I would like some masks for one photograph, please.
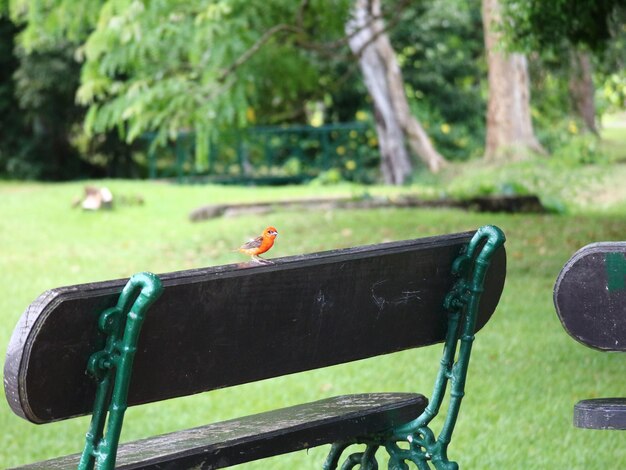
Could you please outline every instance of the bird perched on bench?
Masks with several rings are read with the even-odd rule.
[[[275,227],[270,226],[265,229],[261,235],[243,244],[237,251],[248,255],[252,257],[252,259],[260,263],[271,264],[271,261],[263,259],[259,255],[264,253],[271,249],[274,244],[275,239],[278,233]]]

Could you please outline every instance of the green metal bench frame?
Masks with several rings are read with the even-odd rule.
[[[383,446],[390,456],[389,468],[396,470],[409,469],[407,462],[413,462],[421,470],[430,468],[429,462],[438,470],[453,470],[459,468],[457,463],[449,460],[447,453],[463,397],[474,336],[479,303],[488,267],[494,253],[506,241],[503,232],[495,226],[484,226],[477,231],[464,252],[455,261],[452,268],[457,281],[445,299],[445,307],[448,313],[448,327],[440,366],[429,405],[417,419],[378,435],[356,437],[352,440],[334,443],[323,466],[324,470],[336,469],[345,450],[352,444],[366,444],[366,451],[350,453],[340,468],[344,470],[351,469],[359,465],[365,470],[377,469],[376,451]],[[101,314],[99,328],[108,335],[105,348],[90,358],[86,368],[98,383],[92,418],[79,466],[80,470],[94,469],[111,470],[115,467],[116,454],[123,421],[134,356],[143,319],[150,306],[162,293],[161,281],[155,274],[141,273],[133,276],[121,293],[116,307],[108,309]],[[450,385],[450,401],[442,429],[437,437],[428,426],[439,412],[448,387]],[[408,443],[408,448],[402,448],[399,443]],[[108,427],[104,429],[108,417]]]

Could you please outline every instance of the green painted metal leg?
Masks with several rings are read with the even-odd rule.
[[[446,297],[444,305],[448,313],[448,327],[440,367],[429,404],[422,414],[414,420],[378,436],[368,436],[366,442],[377,442],[385,447],[390,457],[389,468],[393,470],[408,470],[407,462],[412,462],[421,470],[429,470],[431,465],[437,470],[458,470],[458,463],[448,460],[447,451],[458,416],[464,393],[480,300],[483,291],[486,274],[493,255],[505,242],[504,232],[494,226],[484,226],[477,231],[464,252],[453,262],[452,271],[457,278],[456,283]],[[450,399],[442,429],[437,438],[428,426],[439,412],[447,389],[450,383]],[[323,470],[335,470],[341,454],[349,444],[338,444],[333,446]],[[350,465],[351,455],[343,466]],[[402,448],[397,443],[405,443]]]
[[[99,329],[108,335],[105,348],[90,357],[87,367],[88,372],[94,377],[98,384],[90,428],[86,436],[86,443],[78,466],[79,470],[113,470],[125,411],[127,407],[127,398],[133,363],[139,335],[146,311],[149,307],[162,293],[162,283],[156,275],[149,273],[140,273],[133,275],[122,291],[116,306],[103,312],[99,320]],[[107,433],[103,431],[108,416]]]

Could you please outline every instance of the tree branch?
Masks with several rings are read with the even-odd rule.
[[[409,4],[411,0],[403,0],[398,4],[395,12],[391,19],[387,21],[385,25],[377,31],[356,51],[353,54],[356,59],[360,58],[366,48],[378,39],[381,35],[394,28],[400,21],[401,14],[404,12],[404,8]],[[368,27],[377,20],[384,18],[384,15],[379,15],[377,16],[372,16],[368,22],[363,27],[352,32],[350,35],[346,36],[346,42],[357,34]]]
[[[302,0],[296,14],[296,23],[297,27],[304,31],[304,17],[305,13],[308,8],[309,4],[309,0]]]
[[[294,33],[300,33],[303,31],[296,26],[288,24],[278,24],[266,31],[256,42],[228,67],[221,72],[218,78],[218,82],[223,82],[226,78],[229,75],[246,62],[255,54],[260,50],[262,46],[270,40],[274,35],[284,31]]]
[[[218,82],[223,82],[231,74],[253,57],[273,36],[283,32],[304,36],[307,34],[304,28],[304,19],[305,13],[309,5],[309,0],[302,0],[296,13],[295,21],[296,25],[284,23],[276,25],[264,32],[262,36],[248,49],[236,59],[233,63],[223,70],[218,77]],[[372,25],[376,21],[384,18],[384,13],[370,18],[366,24],[345,36],[337,40],[326,43],[318,43],[297,39],[296,42],[299,46],[309,50],[313,50],[327,57],[337,56],[337,49],[348,44],[350,39]],[[411,0],[402,0],[398,4],[392,17],[383,28],[378,31],[364,44],[360,50],[353,54],[354,58],[358,58],[366,47],[376,40],[378,37],[394,27],[400,22],[400,17],[404,10]]]

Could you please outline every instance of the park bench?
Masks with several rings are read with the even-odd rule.
[[[602,242],[588,245],[577,251],[564,266],[556,282],[554,290],[554,301],[557,313],[565,330],[576,340],[588,347],[603,351],[626,352],[626,242]],[[626,430],[626,398],[597,398],[581,400],[574,406],[574,425],[579,428]]]
[[[448,460],[447,451],[461,404],[474,335],[492,316],[503,288],[506,266],[503,234],[497,227],[485,226],[477,231],[281,258],[268,265],[246,263],[160,274],[140,273],[130,278],[54,289],[44,293],[28,307],[16,327],[8,349],[5,367],[5,392],[13,412],[34,423],[46,423],[92,413],[83,453],[20,467],[27,469],[141,469],[219,468],[325,444],[332,444],[323,468],[335,469],[350,444],[365,444],[365,450],[346,455],[342,468],[377,468],[375,453],[381,445],[389,451],[391,468],[404,469],[410,460],[421,468],[454,469],[458,465]],[[442,342],[446,343],[430,401],[417,393],[368,393],[335,397],[118,445],[125,407],[173,398]],[[436,437],[427,424],[438,414],[448,387],[451,394],[440,434]]]

